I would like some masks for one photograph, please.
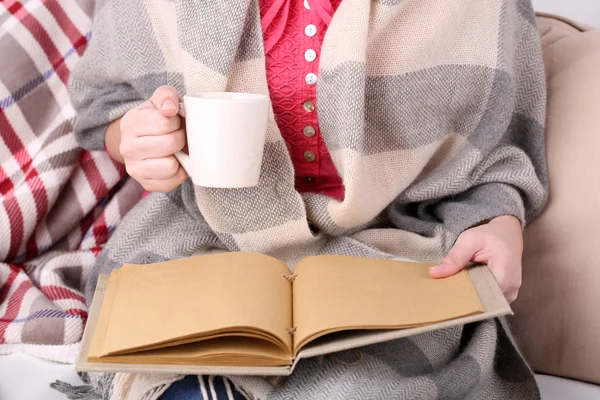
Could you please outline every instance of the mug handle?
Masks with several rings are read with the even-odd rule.
[[[178,161],[187,173],[193,180],[192,173],[192,163],[189,155],[181,151],[174,153],[174,156]],[[184,103],[179,101],[179,109],[178,114],[185,118]]]

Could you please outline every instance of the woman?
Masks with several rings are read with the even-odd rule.
[[[487,262],[508,300],[515,300],[521,283],[522,227],[542,210],[547,194],[543,125],[545,118],[544,75],[533,11],[529,0],[324,0],[128,1],[104,0],[97,3],[92,38],[83,60],[73,73],[71,87],[78,114],[75,130],[83,147],[107,151],[152,194],[129,215],[99,258],[95,273],[106,273],[125,262],[146,263],[216,251],[259,251],[278,257],[292,266],[296,260],[318,252],[407,259],[438,263],[430,272],[435,279],[453,275],[470,261]],[[303,361],[284,385],[270,385],[259,377],[203,377],[110,375],[94,376],[98,386],[122,393],[134,387],[167,399],[217,396],[260,398],[481,398],[490,396],[524,398],[540,397],[532,375],[501,320],[491,320],[364,348],[361,363],[348,365],[328,359]],[[232,190],[193,187],[172,155],[185,147],[185,131],[177,107],[180,95],[201,91],[232,91],[270,94],[275,118],[270,124],[259,186],[250,189]],[[95,285],[97,274],[88,285],[88,301]]]

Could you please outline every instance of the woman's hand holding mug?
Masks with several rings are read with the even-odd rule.
[[[178,113],[180,97],[176,89],[170,86],[162,86],[155,91],[151,98],[139,106],[127,112],[120,121],[121,139],[119,150],[124,159],[127,172],[143,186],[147,191],[167,192],[175,188],[186,179],[187,174],[173,155],[184,148],[186,144],[186,138],[185,125]]]
[[[189,175],[195,185],[216,188],[244,188],[256,186],[259,181],[268,122],[269,100],[267,96],[259,94],[219,92],[205,92],[184,96],[183,101],[174,87],[167,86],[159,87],[149,100],[126,113],[120,122],[121,138],[119,151],[123,157],[127,172],[147,190],[165,192],[176,188]],[[182,149],[187,146],[190,154],[183,153]]]

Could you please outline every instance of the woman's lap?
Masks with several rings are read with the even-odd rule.
[[[158,400],[244,400],[245,398],[229,381],[219,376],[201,376],[189,375],[172,384]]]

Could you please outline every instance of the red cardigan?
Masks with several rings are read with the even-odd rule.
[[[344,187],[326,146],[321,136],[318,124],[316,104],[316,91],[321,45],[328,25],[334,12],[341,0],[260,0],[261,15],[266,55],[266,67],[268,84],[276,121],[289,150],[295,170],[295,178],[296,189],[300,192],[313,192],[325,194],[341,201],[344,197]]]

